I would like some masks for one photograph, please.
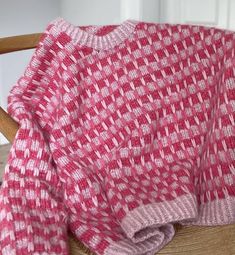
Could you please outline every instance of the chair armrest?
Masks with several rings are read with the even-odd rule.
[[[0,107],[0,132],[6,137],[8,141],[12,143],[15,137],[16,133],[18,130],[19,126],[17,122],[11,118],[11,116]]]

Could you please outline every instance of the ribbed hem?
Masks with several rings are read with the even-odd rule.
[[[175,231],[172,223],[187,219],[194,219],[198,217],[198,212],[196,196],[192,194],[187,194],[175,199],[171,201],[162,202],[151,204],[141,206],[129,212],[121,222],[121,226],[128,239],[113,243],[105,250],[105,255],[142,255],[153,254],[158,251],[168,243],[173,238]]]
[[[196,199],[195,195],[191,194],[187,194],[175,199],[171,201],[166,201],[158,203],[145,205],[137,208],[127,214],[125,218],[122,220],[121,225],[122,228],[125,232],[127,237],[131,239],[134,242],[138,242],[143,240],[147,238],[160,226],[168,223],[177,222],[186,219],[195,219],[198,215],[198,211]]]
[[[109,247],[105,249],[104,255],[152,255],[154,254],[164,247],[167,243],[171,241],[175,233],[175,232],[174,228],[172,224],[166,224],[165,226],[159,227],[159,229],[155,236],[153,236],[149,238],[142,242],[137,243],[133,243],[130,239],[125,239],[117,242],[111,243]]]
[[[202,204],[199,209],[198,216],[196,219],[192,220],[188,220],[180,224],[185,225],[192,225],[211,226],[222,225],[231,224],[235,223],[235,197],[230,197],[228,196],[227,198],[206,203],[207,204]]]
[[[127,239],[112,243],[105,251],[104,255],[141,255],[154,254],[164,247],[173,237],[175,232],[172,224],[177,222],[183,225],[220,225],[231,224],[235,222],[235,197],[228,197],[225,199],[218,200],[202,205],[198,208],[196,196],[192,194],[188,194],[175,199],[174,200],[141,206],[128,213],[121,223],[121,226],[127,237]]]
[[[84,46],[90,47],[97,50],[103,50],[113,48],[121,43],[130,37],[134,33],[136,26],[139,22],[135,20],[127,20],[120,24],[115,27],[112,31],[107,34],[102,36],[96,35],[91,32],[86,31],[82,29],[78,26],[72,24],[62,18],[58,18],[53,21],[49,24],[53,24],[52,29],[57,34],[62,31],[69,35],[73,39],[74,44],[78,44]],[[98,27],[97,25],[92,27]]]

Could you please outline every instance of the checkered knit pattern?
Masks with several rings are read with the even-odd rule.
[[[10,93],[8,111],[21,124],[10,153],[0,194],[0,242],[1,254],[8,255],[19,254],[68,254],[67,239],[67,229],[71,229],[72,233],[96,254],[115,255],[154,255],[174,237],[174,223],[201,225],[217,225],[235,223],[235,33],[228,31],[205,27],[148,23],[128,20],[118,25],[76,27],[59,17],[48,25],[25,72]]]

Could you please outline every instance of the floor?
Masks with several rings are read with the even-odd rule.
[[[10,149],[10,144],[5,144],[7,145],[1,145],[0,148],[0,180],[2,180],[2,177],[6,163],[8,154]]]

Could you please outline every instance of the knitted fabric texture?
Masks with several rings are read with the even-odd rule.
[[[235,223],[235,33],[219,29],[196,26],[160,24],[127,20],[118,25],[76,27],[59,17],[48,25],[24,73],[10,92],[8,110],[11,115],[20,125],[10,153],[0,194],[0,254],[68,254],[67,228],[92,251],[97,254],[116,255],[151,255],[163,248],[175,235],[173,223],[178,222],[184,225],[218,225]]]

